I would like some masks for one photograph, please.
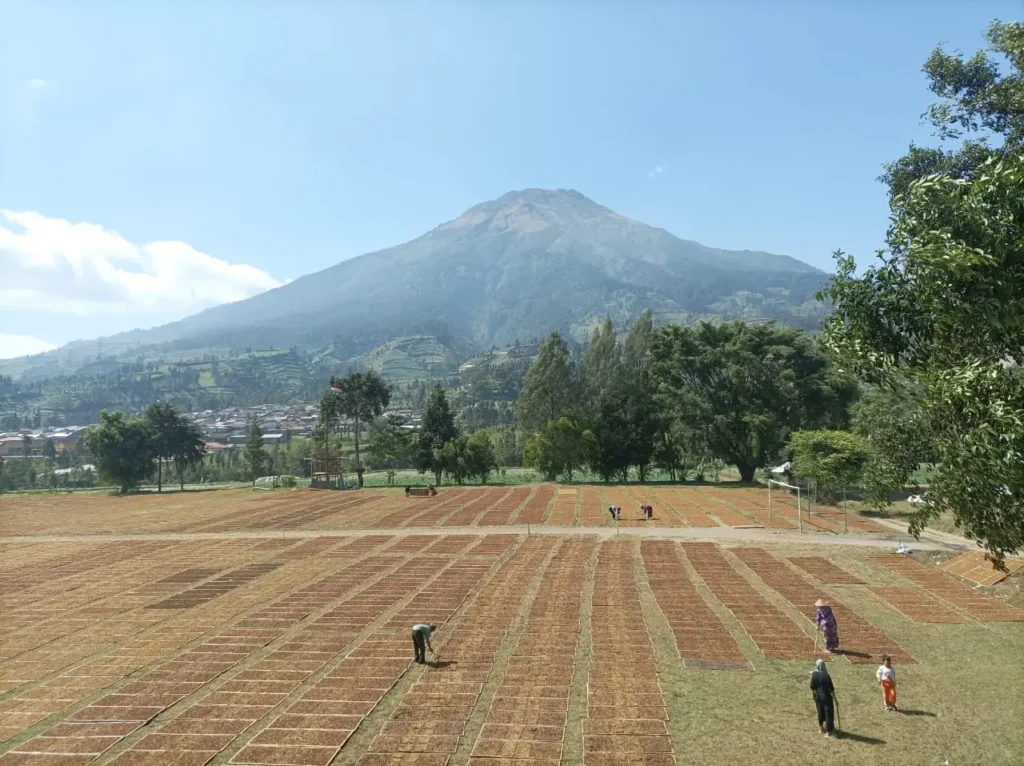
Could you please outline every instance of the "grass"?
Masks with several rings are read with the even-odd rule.
[[[828,586],[843,602],[907,648],[919,664],[897,667],[899,714],[883,712],[880,689],[874,681],[875,665],[856,665],[841,659],[828,664],[840,704],[843,736],[828,741],[819,734],[808,684],[812,662],[766,661],[717,600],[713,604],[737,637],[755,671],[686,671],[679,662],[672,634],[651,595],[644,600],[658,657],[671,731],[680,763],[756,763],[763,766],[809,763],[819,758],[830,764],[1016,764],[1024,751],[1024,729],[1018,724],[1024,715],[1024,696],[1004,692],[1024,685],[1024,624],[971,622],[961,625],[925,625],[904,619],[859,586]],[[880,571],[858,556],[820,546],[772,546],[773,555],[821,554],[874,583],[880,579]]]
[[[909,523],[917,509],[912,505],[904,501],[897,501],[884,510],[878,510],[867,504],[857,501],[849,501],[848,505],[849,509],[858,511],[869,517],[885,519]],[[944,511],[938,516],[929,520],[927,527],[940,532],[952,534],[962,534],[955,523],[952,511]]]

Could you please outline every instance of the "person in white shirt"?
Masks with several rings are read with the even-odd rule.
[[[892,666],[892,661],[890,655],[883,655],[881,664],[876,672],[876,678],[883,690],[884,704],[885,711],[896,711],[896,681],[895,670]]]

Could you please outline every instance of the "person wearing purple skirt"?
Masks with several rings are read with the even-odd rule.
[[[839,645],[838,629],[832,608],[822,599],[818,599],[815,604],[816,608],[816,616],[815,621],[818,627],[824,634],[824,648],[827,653],[831,653],[837,649]]]

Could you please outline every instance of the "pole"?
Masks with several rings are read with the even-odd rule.
[[[797,498],[798,502],[797,507],[798,523],[799,533],[803,534],[802,533],[802,516],[801,495],[801,491],[798,485],[797,490]]]
[[[848,512],[846,502],[846,489],[844,485],[843,492],[843,499],[844,521],[844,533],[848,532]]]
[[[770,520],[772,517],[772,508],[771,495],[772,481],[770,478],[768,481],[768,515]]]

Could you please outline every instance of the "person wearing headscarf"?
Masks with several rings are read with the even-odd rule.
[[[822,659],[817,659],[815,669],[811,674],[810,685],[816,708],[817,718],[821,732],[827,737],[832,737],[834,730],[834,716],[835,708],[834,699],[835,689],[831,678],[827,671],[825,663]]]
[[[815,621],[818,627],[824,634],[824,647],[826,652],[830,653],[836,650],[839,645],[838,629],[832,608],[822,599],[818,599],[815,604],[816,608],[816,614]]]

